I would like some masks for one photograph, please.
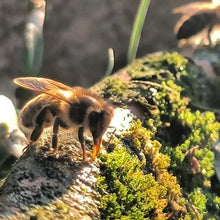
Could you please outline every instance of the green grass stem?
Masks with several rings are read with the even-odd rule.
[[[140,1],[137,13],[136,14],[133,26],[132,31],[130,38],[127,55],[127,60],[128,64],[132,62],[136,57],[138,47],[142,30],[146,15],[150,4],[150,0],[140,0]]]

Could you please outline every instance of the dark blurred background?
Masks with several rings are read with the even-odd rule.
[[[89,87],[102,78],[107,68],[108,58],[108,48],[113,48],[115,56],[115,64],[114,71],[125,66],[127,49],[132,26],[139,2],[139,0],[75,0],[67,1],[54,0],[52,1],[47,1],[46,12],[46,18],[44,28],[44,44],[45,48],[44,53],[43,64],[39,76],[52,78],[74,86],[77,85]],[[11,82],[12,79],[21,75],[21,63],[24,51],[24,27],[28,11],[28,0],[23,1],[7,0],[0,0],[0,93],[8,96],[13,99],[14,91],[14,87]],[[189,0],[152,0],[145,23],[140,43],[137,58],[155,51],[168,51],[177,50],[177,42],[173,33],[173,28],[175,23],[180,16],[172,14],[171,10],[180,5],[190,2]]]

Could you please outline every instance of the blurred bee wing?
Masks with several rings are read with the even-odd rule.
[[[182,16],[175,25],[174,28],[174,33],[177,34],[180,28],[187,19],[189,19],[189,16],[187,15],[182,15]]]
[[[201,31],[207,26],[211,24],[217,19],[217,14],[214,12],[202,12],[204,13],[199,13],[192,16],[187,20],[183,22],[184,23],[180,26],[178,31],[177,32],[177,39],[186,39],[200,32]]]
[[[74,91],[72,88],[64,84],[50,79],[37,77],[22,77],[14,79],[14,83],[20,86],[30,90],[38,92],[47,94],[59,99],[60,99],[68,103],[69,103],[69,98],[73,95]]]
[[[191,3],[183,5],[179,7],[173,9],[172,12],[174,14],[186,14],[191,15],[197,13],[198,11],[212,9],[216,6],[211,2],[193,2],[195,3]]]

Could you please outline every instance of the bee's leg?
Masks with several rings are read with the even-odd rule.
[[[43,127],[38,124],[37,123],[32,133],[30,138],[31,142],[33,142],[37,141],[41,134],[43,130]]]
[[[57,136],[60,124],[60,119],[57,117],[56,117],[54,122],[53,129],[52,144],[53,152],[56,152],[57,151],[58,141],[58,136]]]
[[[85,161],[85,153],[86,155],[85,149],[85,145],[83,133],[84,132],[84,128],[82,127],[80,127],[78,131],[78,138],[81,145],[81,146],[83,153],[83,161]]]
[[[214,24],[212,24],[208,29],[207,35],[209,44],[209,46],[213,46],[212,45],[211,32],[213,28]]]
[[[36,122],[36,125],[31,135],[30,140],[34,142],[37,141],[41,134],[43,130],[43,124],[45,120],[45,118],[49,109],[47,108],[49,107],[45,107],[39,114],[37,118],[35,124]]]
[[[40,113],[37,118],[35,123],[36,123],[35,127],[32,132],[30,138],[30,142],[23,150],[23,152],[33,143],[37,141],[41,134],[43,130],[43,125],[48,109],[48,107],[45,107]]]
[[[22,149],[22,153],[24,153],[29,147],[32,143],[33,143],[35,142],[31,141]]]
[[[110,143],[112,139],[114,134],[115,134],[116,130],[116,127],[112,126],[107,127],[112,129],[113,129],[113,130],[110,137],[108,141],[108,143]]]

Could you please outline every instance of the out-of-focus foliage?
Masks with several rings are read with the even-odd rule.
[[[33,76],[38,75],[42,64],[43,56],[43,47],[44,49],[43,40],[43,29],[45,14],[45,10],[46,2],[43,0],[33,0],[31,1],[30,2],[30,12],[27,18],[24,34],[25,38],[25,46],[26,44],[25,53],[23,58],[22,69],[22,74],[25,76]]]
[[[29,15],[27,16],[24,33],[25,46],[24,50],[24,54],[21,66],[21,74],[24,76],[35,76],[39,75],[40,69],[42,65],[43,59],[44,44],[43,35],[43,28],[45,16],[45,10],[46,4],[45,0],[30,0],[29,5]],[[22,88],[18,87],[15,92],[15,95],[17,99],[17,106],[19,109],[23,106],[27,99],[29,99],[31,95],[31,92]]]

